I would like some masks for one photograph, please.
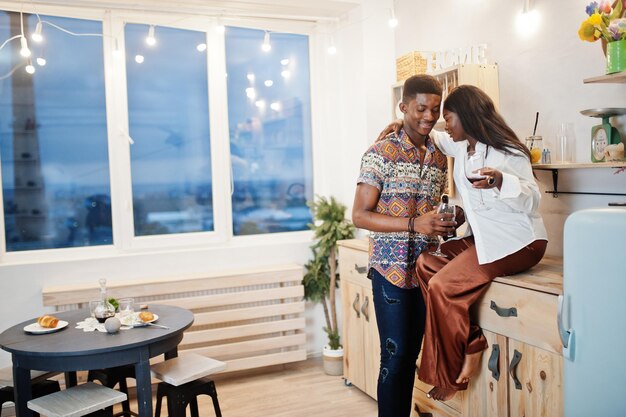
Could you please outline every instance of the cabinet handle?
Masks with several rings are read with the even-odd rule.
[[[510,375],[514,382],[516,390],[520,390],[522,389],[522,385],[516,375],[516,369],[522,357],[522,353],[516,350],[514,350],[514,354],[510,364],[509,367],[509,371]]]
[[[420,411],[418,406],[416,403],[414,406],[415,413],[416,412],[419,417],[433,417],[432,413],[428,413],[422,412]]]
[[[352,302],[352,306],[357,315],[357,318],[360,318],[360,312],[358,306],[360,299],[360,295],[357,293],[353,303]]]
[[[492,352],[488,361],[488,369],[492,372],[492,377],[498,382],[500,374],[499,369],[499,354],[500,352],[498,344],[492,344]]]
[[[563,347],[568,348],[571,336],[571,329],[567,330],[563,322],[563,312],[565,299],[564,299],[563,295],[559,295],[558,299],[557,322],[559,333]]]
[[[364,302],[361,307],[361,312],[364,316],[367,322],[368,321],[369,323],[369,307],[368,309],[369,304],[369,300],[368,296],[365,296],[365,298]]]
[[[507,308],[500,307],[494,302],[496,301],[491,300],[490,304],[490,308],[496,312],[499,316],[504,317],[517,317],[517,310],[515,307]]]
[[[357,266],[359,265],[355,263],[354,268],[357,272],[357,273],[362,274],[366,273],[367,267],[365,266],[361,266],[363,267]]]

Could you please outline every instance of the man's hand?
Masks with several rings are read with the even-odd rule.
[[[439,213],[435,210],[432,211],[417,217],[414,224],[414,231],[427,235],[436,236],[446,236],[453,233],[456,227],[456,222],[452,220],[453,216],[451,213]]]
[[[388,135],[392,133],[394,133],[399,134],[399,133],[403,126],[403,120],[401,119],[396,119],[396,120],[392,122],[383,129],[380,133],[376,141],[377,142],[383,139]]]

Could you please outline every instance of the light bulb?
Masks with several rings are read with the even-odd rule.
[[[249,87],[245,89],[246,95],[249,99],[254,100],[256,97],[256,92],[254,88],[253,87]]]
[[[23,35],[20,39],[21,46],[20,55],[24,57],[29,57],[31,54],[31,52],[28,46],[26,38]]]
[[[146,38],[146,42],[149,46],[153,46],[156,44],[155,31],[155,27],[152,25],[150,25],[148,35]]]
[[[206,43],[201,43],[196,46],[196,49],[201,52],[205,51],[207,48],[207,47]]]
[[[393,7],[391,9],[391,14],[390,18],[388,22],[389,27],[394,28],[398,26],[398,21],[396,17],[395,16],[395,11]]]
[[[248,73],[247,76],[248,81],[251,83],[253,83],[255,80],[255,74],[253,73]]]
[[[45,66],[47,62],[45,58],[41,57],[38,57],[36,60],[37,64],[40,66]]]
[[[273,102],[270,104],[270,108],[275,111],[280,111],[282,107],[280,102]]]
[[[264,84],[266,87],[270,87],[272,86],[274,82],[271,80],[266,80],[265,79]]]
[[[287,79],[288,78],[289,78],[291,74],[289,70],[284,70],[280,72],[282,77]]]
[[[285,66],[289,64],[289,59],[285,58],[286,59],[283,59],[280,61],[281,65]]]
[[[225,29],[226,29],[222,22],[220,18],[218,18],[217,23],[216,27],[215,25],[215,31],[220,34],[221,34],[225,33]]]
[[[34,74],[35,72],[35,68],[32,64],[30,61],[28,65],[26,65],[25,70],[28,74]]]
[[[42,41],[43,40],[42,31],[42,23],[43,22],[39,21],[36,26],[35,32],[31,35],[31,39],[34,41],[38,43]]]
[[[144,56],[138,54],[138,55],[135,56],[135,61],[140,64],[144,62]]]
[[[270,38],[270,34],[269,32],[265,32],[263,43],[261,47],[261,49],[265,52],[269,52],[271,49]]]
[[[264,109],[266,105],[266,104],[265,100],[259,100],[255,102],[255,106],[261,109]]]

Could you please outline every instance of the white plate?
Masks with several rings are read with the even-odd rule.
[[[55,328],[47,328],[40,326],[37,322],[29,324],[22,329],[26,332],[33,334],[42,334],[55,332],[60,330],[64,328],[70,324],[66,321],[60,320]]]
[[[153,313],[153,319],[147,322],[142,321],[139,317],[139,313],[135,312],[130,316],[128,316],[124,318],[120,318],[122,325],[129,326],[145,323],[152,323],[158,320],[159,316],[157,314]]]

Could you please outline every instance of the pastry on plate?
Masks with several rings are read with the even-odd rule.
[[[37,321],[37,322],[41,327],[48,328],[56,328],[59,321],[59,319],[53,316],[48,315],[44,315],[40,317],[39,317]]]
[[[154,320],[154,314],[151,312],[147,311],[143,311],[138,314],[139,319],[144,322],[149,322],[153,320]]]

